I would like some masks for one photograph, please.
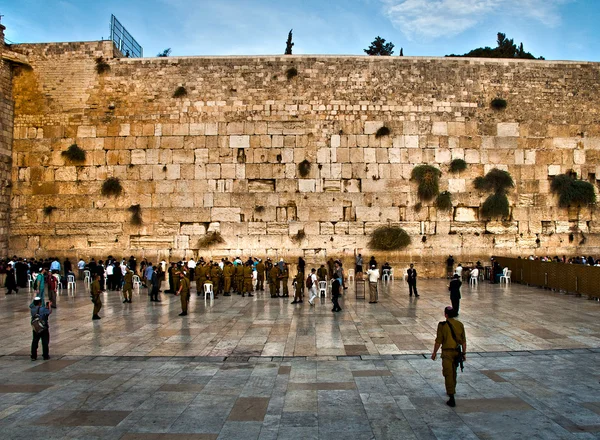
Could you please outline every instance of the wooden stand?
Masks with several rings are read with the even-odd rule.
[[[366,297],[366,287],[365,280],[363,279],[356,279],[355,282],[355,289],[356,299],[365,299]],[[359,291],[362,291],[362,296],[359,296]]]

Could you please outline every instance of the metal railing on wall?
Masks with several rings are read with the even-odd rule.
[[[529,285],[562,291],[575,294],[586,295],[592,298],[600,298],[600,267],[578,264],[569,264],[554,262],[544,262],[537,260],[519,259],[504,257],[495,257],[502,268],[507,267],[512,271],[511,281]]]

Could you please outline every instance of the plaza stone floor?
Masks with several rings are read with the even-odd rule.
[[[343,313],[332,314],[329,299],[295,306],[261,293],[253,298],[229,297],[206,302],[193,292],[189,316],[180,318],[179,298],[163,294],[161,304],[150,303],[144,288],[131,304],[122,304],[118,292],[105,293],[102,320],[91,322],[91,302],[82,284],[72,298],[62,294],[51,318],[51,361],[29,361],[31,333],[27,307],[32,296],[28,291],[0,298],[0,439],[62,438],[159,439],[471,439],[525,439],[600,438],[600,302],[517,285],[505,286],[482,284],[475,288],[464,286],[460,317],[467,331],[469,353],[464,373],[459,373],[456,408],[447,407],[440,362],[428,359],[436,328],[448,299],[445,280],[419,281],[420,299],[410,299],[402,280],[381,288],[378,305],[355,299],[352,286],[341,302]]]

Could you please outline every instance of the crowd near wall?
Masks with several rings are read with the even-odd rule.
[[[201,255],[214,257],[248,255],[294,258],[301,256],[316,262],[330,256],[351,260],[356,252],[400,265],[414,260],[429,275],[440,275],[448,253],[463,262],[503,255],[556,254],[600,254],[599,225],[595,208],[559,208],[556,196],[550,193],[550,180],[555,175],[571,171],[596,185],[600,176],[600,63],[443,58],[307,56],[122,58],[107,41],[14,45],[10,49],[25,56],[32,68],[13,70],[14,127],[9,253],[32,256],[79,256],[134,255],[172,259]],[[480,207],[487,195],[474,189],[473,180],[495,167],[509,172],[517,185],[509,193],[510,217],[493,221],[482,218]],[[452,192],[453,209],[445,212],[419,200],[410,172],[418,164],[431,164],[441,169],[440,190]],[[411,235],[412,244],[403,251],[376,253],[367,248],[372,230],[388,224],[401,226]],[[119,177],[124,191],[119,197],[101,196],[101,185],[107,177]],[[60,154],[74,143],[86,151],[85,163],[72,163]],[[199,241],[209,232],[220,232],[224,242],[199,250]],[[467,169],[455,175],[448,171],[450,161],[457,158],[467,161]],[[132,224],[130,206],[139,205],[143,224]],[[508,102],[505,110],[492,110],[489,102],[499,96]],[[110,70],[98,74],[98,56],[107,61]],[[308,160],[308,175],[302,176],[298,166]],[[389,135],[375,135],[382,125],[389,129]]]

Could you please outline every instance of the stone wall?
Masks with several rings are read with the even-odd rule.
[[[6,50],[4,42],[4,26],[0,25],[0,255],[6,256],[8,252],[9,238],[9,232],[11,189],[12,148],[14,108],[12,96],[12,75],[11,64],[5,60],[3,55]]]
[[[18,72],[13,81],[15,101],[11,251],[18,254],[95,256],[135,254],[156,257],[263,255],[293,259],[301,255],[314,262],[333,255],[351,260],[356,251],[401,265],[414,260],[430,275],[440,274],[441,262],[449,253],[462,262],[502,255],[600,253],[597,212],[588,208],[559,210],[556,197],[549,193],[550,176],[571,170],[596,184],[600,174],[600,63],[503,60],[324,56],[254,57],[114,58],[111,42],[18,45],[13,48],[26,56],[34,69]],[[473,189],[473,179],[496,167],[510,172],[517,186],[509,195],[512,216],[503,222],[482,220],[479,207],[487,196]],[[409,180],[414,165],[431,163],[442,170],[441,189],[453,193],[453,211],[441,212],[428,202],[417,210],[416,184]],[[403,252],[375,253],[367,248],[370,233],[381,224],[400,225],[410,233],[414,242]],[[99,191],[106,177],[119,177],[125,190],[121,197],[103,197]],[[60,154],[74,143],[87,151],[85,164],[70,164]],[[197,242],[209,231],[219,231],[226,242],[199,251]],[[455,158],[465,159],[469,168],[458,174],[449,174],[448,165]],[[138,203],[142,210],[143,225],[131,225],[129,207]],[[97,74],[95,60],[100,55],[109,60],[110,72]],[[491,110],[490,101],[499,95],[509,103],[504,111]],[[311,165],[308,176],[300,176],[298,165],[306,159]],[[377,129],[384,125],[390,129],[390,136],[376,137]],[[186,96],[174,98],[176,88],[185,87]],[[300,230],[307,235],[297,243],[292,238]],[[58,207],[50,215],[43,214],[44,206]]]

